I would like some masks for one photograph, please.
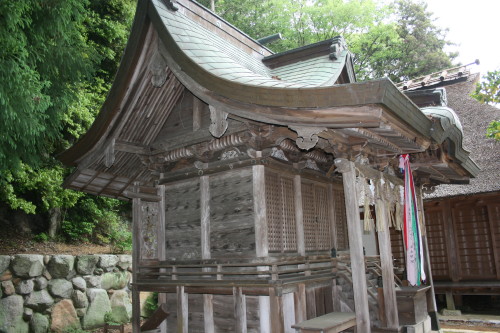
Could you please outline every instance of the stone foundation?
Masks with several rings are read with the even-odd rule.
[[[84,255],[80,256],[62,255],[45,256],[39,255],[20,254],[12,256],[0,255],[0,332],[32,333],[63,332],[73,328],[90,329],[103,326],[105,322],[105,316],[114,322],[122,323],[129,322],[131,318],[131,297],[128,285],[131,280],[132,259],[130,255]]]

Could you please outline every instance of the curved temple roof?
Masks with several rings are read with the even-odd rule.
[[[236,125],[228,131],[236,132],[250,123],[273,125],[281,131],[280,139],[311,141],[311,149],[319,139],[324,152],[351,156],[362,152],[379,161],[403,153],[425,153],[430,146],[452,140],[454,151],[445,152],[446,157],[430,161],[426,171],[432,179],[434,170],[439,180],[447,182],[464,181],[477,172],[477,167],[467,156],[456,136],[448,137],[446,129],[436,129],[436,122],[428,117],[387,79],[356,83],[351,56],[343,39],[339,37],[275,55],[268,49],[195,2],[188,0],[180,0],[175,3],[157,0],[139,0],[137,12],[130,38],[112,89],[97,119],[86,135],[60,157],[65,164],[79,166],[66,183],[67,187],[125,199],[134,181],[150,187],[158,177],[158,171],[151,165],[157,165],[159,156],[163,162],[170,161],[168,156],[192,157],[202,139],[201,133],[208,134],[208,127],[202,131],[195,132],[182,142],[172,143],[164,141],[171,133],[168,122],[174,112],[189,113],[198,107],[211,114],[212,122],[223,121],[227,117]],[[231,134],[224,128],[214,131],[210,130],[212,141]],[[432,162],[440,166],[447,165],[448,171],[433,169]]]

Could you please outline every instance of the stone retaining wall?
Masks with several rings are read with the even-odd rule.
[[[39,255],[20,254],[12,256],[0,255],[0,333],[29,333],[64,332],[74,328],[90,329],[103,326],[106,313],[113,322],[129,322],[131,317],[131,298],[128,286],[131,279],[131,271],[132,259],[130,255],[84,255],[80,256],[62,255],[45,256]]]

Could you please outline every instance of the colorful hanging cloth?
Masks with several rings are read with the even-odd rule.
[[[404,207],[403,230],[403,238],[406,251],[406,266],[408,282],[413,286],[419,286],[422,280],[426,279],[424,271],[423,248],[421,234],[415,189],[408,153],[400,156],[400,162],[399,167],[404,171]]]

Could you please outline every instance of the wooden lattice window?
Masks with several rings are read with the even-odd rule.
[[[334,196],[333,194],[335,209],[335,221],[337,250],[344,250],[348,249],[348,240],[347,221],[345,207],[345,201],[343,189],[335,187],[334,190]]]
[[[305,247],[306,251],[317,251],[330,250],[332,247],[332,218],[330,215],[329,203],[328,186],[320,183],[302,182],[302,189],[303,213]]]
[[[295,200],[293,184],[293,178],[289,176],[283,175],[267,170],[266,171],[266,199],[269,252],[280,252],[297,251],[295,208]]]

